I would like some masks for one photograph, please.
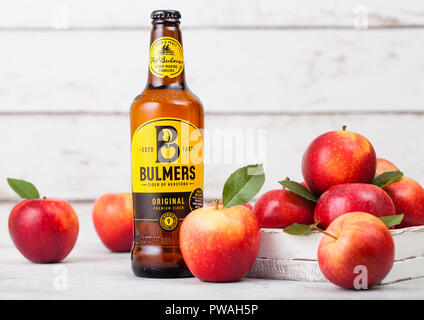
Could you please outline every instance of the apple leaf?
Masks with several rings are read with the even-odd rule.
[[[306,199],[311,201],[316,202],[318,201],[318,197],[316,196],[309,190],[304,186],[297,182],[289,180],[290,179],[286,179],[278,182],[280,183],[280,184],[291,191],[300,196]]]
[[[39,193],[35,186],[31,183],[24,180],[14,179],[10,178],[6,178],[9,185],[21,198],[26,199],[39,199],[40,197]]]
[[[393,226],[397,225],[401,223],[404,217],[404,214],[399,214],[401,215],[396,215],[380,217],[379,218],[388,228],[392,226]]]
[[[302,235],[306,235],[310,233],[313,229],[312,226],[316,226],[315,227],[320,223],[318,222],[315,223],[311,225],[295,223],[283,229],[283,231],[289,234],[294,235],[298,235],[298,236]]]
[[[226,208],[238,205],[243,204],[249,201],[259,192],[263,185],[265,181],[265,176],[263,166],[261,163],[256,165],[249,165],[238,169],[232,173],[225,183],[222,194],[223,207]]]
[[[383,188],[399,180],[403,177],[403,173],[400,171],[391,171],[389,172],[385,172],[380,175],[374,179],[373,184],[381,188]]]

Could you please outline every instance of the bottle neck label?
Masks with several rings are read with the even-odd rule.
[[[165,77],[174,78],[178,76],[183,72],[184,66],[184,62],[183,51],[181,43],[175,39],[171,37],[160,37],[153,42],[150,48],[149,65],[150,72],[157,77],[163,78]]]

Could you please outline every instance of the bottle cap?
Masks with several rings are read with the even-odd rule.
[[[151,19],[155,20],[158,19],[168,19],[177,20],[181,18],[181,15],[179,11],[173,10],[154,10],[151,15]]]

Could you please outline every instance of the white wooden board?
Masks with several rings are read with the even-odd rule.
[[[6,176],[27,179],[35,183],[43,195],[62,197],[66,199],[90,201],[106,192],[124,192],[130,190],[130,133],[128,115],[68,115],[64,114],[50,115],[34,115],[0,115],[0,142],[2,158],[0,162],[0,200],[14,200],[18,199],[5,183]],[[372,142],[379,156],[390,159],[402,169],[406,175],[424,183],[424,163],[416,160],[424,157],[423,149],[416,146],[420,143],[416,138],[421,136],[424,116],[404,115],[325,115],[318,116],[304,115],[207,115],[205,120],[206,126],[214,140],[209,139],[209,144],[205,148],[205,197],[209,200],[220,197],[225,180],[235,169],[243,165],[264,159],[266,174],[266,181],[261,193],[271,189],[281,188],[278,181],[288,176],[295,180],[301,180],[301,158],[308,144],[318,135],[330,130],[338,130],[344,123],[352,130],[362,133]],[[241,133],[242,142],[238,144],[236,139],[229,136],[224,140],[223,135]],[[256,134],[265,133],[264,141],[258,145]],[[253,133],[255,140],[249,138],[248,133]],[[236,158],[236,154],[241,154],[241,159]]]
[[[319,242],[322,236],[319,232],[314,232],[306,236],[295,236],[285,233],[280,229],[262,229],[261,236],[261,246],[255,264],[249,272],[248,277],[257,278],[287,280],[310,281],[327,281],[320,271],[317,259],[317,254]],[[424,277],[424,226],[392,230],[391,231],[395,244],[395,259],[394,264],[390,272],[382,282],[384,284],[416,278],[420,277]]]
[[[332,0],[313,1],[309,0],[290,0],[286,1],[272,0],[263,1],[257,0],[186,0],[177,2],[172,0],[141,1],[137,0],[92,0],[88,1],[80,0],[44,0],[35,2],[30,0],[3,0],[0,4],[0,27],[7,28],[57,28],[59,22],[64,19],[69,28],[142,28],[148,26],[150,12],[155,9],[179,9],[183,15],[183,20],[186,25],[200,27],[218,26],[223,27],[265,26],[270,27],[308,27],[313,26],[352,27],[354,18],[358,13],[358,7],[366,7],[368,14],[368,23],[370,27],[400,26],[423,25],[423,5],[421,0],[398,1],[394,0],[364,0],[359,2],[355,0],[346,0],[342,1]]]
[[[419,39],[424,38],[424,28],[409,29],[371,30],[362,31],[341,29],[295,30],[249,30],[208,29],[188,30],[183,32],[187,76],[189,87],[201,98],[207,113],[310,113],[407,112],[424,113],[424,60],[422,56],[424,45]],[[147,58],[149,43],[149,30],[135,31],[84,31],[62,32],[36,31],[32,32],[10,31],[0,31],[0,40],[3,44],[0,56],[0,113],[31,112],[60,112],[107,113],[116,112],[126,114],[133,99],[145,86],[147,74]]]

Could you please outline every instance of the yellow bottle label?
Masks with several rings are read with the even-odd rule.
[[[152,44],[150,48],[149,68],[152,74],[158,77],[163,78],[166,76],[170,78],[176,77],[182,73],[184,67],[184,63],[183,50],[181,45],[176,39],[169,37],[162,37],[155,40]]]
[[[177,118],[156,118],[139,126],[134,133],[132,140],[132,184],[134,199],[134,222],[158,222],[162,229],[166,231],[171,231],[177,228],[178,224],[189,212],[203,206],[203,141],[202,132],[191,123]]]

